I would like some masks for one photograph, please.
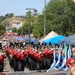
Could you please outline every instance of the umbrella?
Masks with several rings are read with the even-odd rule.
[[[65,39],[66,37],[61,35],[57,35],[59,36],[56,36],[52,38],[48,39],[44,41],[43,42],[43,43],[47,43],[47,44],[51,43],[54,44],[58,44],[59,41]]]
[[[16,40],[21,41],[24,39],[19,37],[17,38],[16,39]]]
[[[75,34],[74,34],[70,36],[69,36],[64,39],[60,41],[59,40],[59,44],[62,43],[66,43],[67,44],[72,43],[70,44],[75,45]]]
[[[25,42],[29,43],[29,40],[32,40],[28,38],[30,37],[25,37],[24,40]]]

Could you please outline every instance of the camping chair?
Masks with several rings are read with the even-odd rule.
[[[65,53],[62,64],[58,69],[59,70],[64,70],[64,71],[68,69],[67,65],[66,67],[67,55],[66,56],[67,52],[67,48],[65,42],[64,44],[64,51]]]

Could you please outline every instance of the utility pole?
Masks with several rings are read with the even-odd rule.
[[[46,0],[44,0],[44,38],[46,35]]]
[[[23,35],[23,23],[22,25],[22,37]]]
[[[29,18],[30,18],[28,26],[28,30],[29,40],[29,44],[31,40],[30,34],[31,30],[30,32],[31,28],[31,10],[36,10],[33,8],[26,8],[27,11],[28,9],[30,13]]]

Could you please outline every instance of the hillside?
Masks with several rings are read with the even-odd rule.
[[[9,18],[7,18],[3,21],[1,22],[5,24],[5,23],[9,23],[10,26],[13,22],[17,21],[21,21],[24,22],[24,18],[16,16],[13,17]]]

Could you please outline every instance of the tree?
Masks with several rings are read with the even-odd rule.
[[[23,26],[23,32],[24,30],[23,34],[25,34],[23,35],[28,34],[28,26],[29,22],[27,21],[26,20]]]
[[[12,13],[7,13],[5,16],[5,18],[10,18],[14,16],[14,14]]]
[[[1,22],[6,19],[5,18],[4,16],[0,16],[0,22]]]
[[[4,25],[0,22],[0,36],[5,33],[6,30],[5,29]]]
[[[75,3],[71,0],[52,0],[47,4],[46,9],[46,13],[47,17],[46,15],[47,21],[47,29],[48,27],[47,32],[50,32],[48,31],[53,30],[60,34],[67,35],[73,34],[75,30],[73,27],[75,26],[75,22],[74,24],[75,18]]]
[[[12,32],[17,32],[17,29],[16,28],[12,28]]]
[[[37,21],[37,16],[36,18],[37,14],[37,10],[35,10],[34,13],[30,11],[26,12],[25,18],[26,16],[25,22],[23,26],[23,30],[25,30],[24,33],[24,34],[28,34],[28,30],[30,27],[30,33],[33,33],[33,29],[36,21]]]
[[[44,28],[43,30],[44,26],[43,25],[44,21],[43,18],[44,20],[44,15],[42,13],[40,16],[39,14],[37,21],[35,23],[34,28],[32,33],[33,33],[35,37],[42,37],[44,33],[43,34]]]
[[[9,18],[13,17],[14,15],[15,14],[11,13],[9,14]]]
[[[17,35],[22,35],[22,28],[19,28],[19,30],[18,28],[16,32],[19,34]]]

